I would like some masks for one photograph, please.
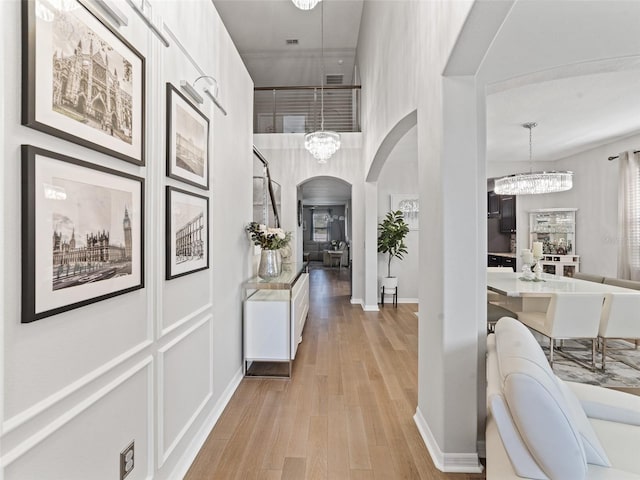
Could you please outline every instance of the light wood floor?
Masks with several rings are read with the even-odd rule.
[[[244,379],[235,393],[186,476],[187,480],[212,479],[385,479],[454,479],[461,480],[482,479],[483,475],[443,474],[434,467],[412,418],[417,404],[417,321],[415,304],[399,304],[397,309],[387,305],[379,312],[367,312],[349,303],[349,281],[347,269],[311,269],[310,288],[310,312],[294,365],[292,380],[260,379]]]

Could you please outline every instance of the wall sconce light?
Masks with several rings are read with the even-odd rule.
[[[198,104],[202,104],[204,100],[203,98],[197,91],[189,82],[182,80],[180,83],[180,87]]]
[[[141,18],[145,23],[164,45],[165,47],[169,47],[169,42],[167,38],[155,24],[151,18],[147,16],[147,15],[143,9],[145,0],[141,0],[141,6],[139,6],[132,0],[127,0],[127,2],[131,7]]]
[[[128,25],[128,17],[109,0],[94,0],[94,3],[99,7],[102,12],[106,14],[109,19],[119,27],[126,26]]]
[[[227,112],[217,99],[218,89],[217,81],[213,76],[205,75],[201,75],[194,80],[192,84],[184,80],[179,83],[181,87],[196,103],[201,104],[203,103],[203,98],[196,89],[195,86],[197,82],[203,79],[207,81],[208,85],[203,88],[203,92],[209,97],[225,116],[227,116]]]

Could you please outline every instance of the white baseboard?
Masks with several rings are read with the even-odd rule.
[[[379,309],[378,304],[368,305],[362,304],[362,309],[365,311],[379,311]]]
[[[353,296],[350,300],[350,303],[353,304],[361,305],[363,304],[363,300],[359,298],[353,298]]]
[[[479,460],[477,453],[448,453],[442,452],[419,408],[417,408],[414,417],[414,421],[432,458],[433,463],[440,471],[448,473],[480,473],[484,470]]]
[[[400,303],[419,303],[419,302],[418,298],[398,298],[397,302]]]
[[[192,440],[184,453],[177,463],[171,474],[166,478],[183,478],[186,474],[206,440],[243,378],[242,368],[240,368],[228,384],[225,390]]]

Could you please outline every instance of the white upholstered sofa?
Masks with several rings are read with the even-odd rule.
[[[554,375],[542,350],[530,331],[517,320],[504,317],[496,323],[495,332],[487,337],[487,406],[488,413],[486,429],[487,463],[487,480],[503,480],[523,478],[559,480],[617,480],[640,479],[640,397],[600,387],[563,381]]]

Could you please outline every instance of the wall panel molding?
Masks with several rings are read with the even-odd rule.
[[[3,435],[15,429],[26,422],[50,408],[65,398],[78,391],[89,384],[125,362],[153,344],[151,340],[145,340],[132,348],[92,371],[77,380],[37,403],[4,421],[2,424]]]
[[[161,467],[169,458],[179,443],[184,437],[213,396],[213,378],[212,374],[213,356],[213,316],[210,314],[158,350],[158,370],[157,374],[158,396],[158,420],[157,424],[158,466]],[[208,387],[205,395],[172,441],[167,445],[165,445],[164,435],[165,431],[165,395],[167,390],[166,385],[166,354],[186,339],[193,335],[208,323],[208,333],[207,337],[208,345],[209,366],[208,377]]]
[[[213,407],[207,419],[203,422],[201,427],[198,432],[194,435],[193,439],[186,449],[182,457],[178,460],[177,464],[167,478],[183,478],[192,464],[200,450],[228,404],[244,377],[241,367],[235,374]]]
[[[0,461],[2,468],[6,467],[18,458],[33,448],[73,419],[113,391],[142,370],[151,366],[153,361],[153,356],[148,356],[114,380],[68,410],[63,414],[36,433],[0,457]],[[149,374],[147,381],[151,382],[151,377]]]
[[[160,336],[163,337],[167,335],[177,329],[181,326],[197,318],[203,314],[208,312],[208,315],[211,315],[212,303],[210,302],[192,312],[166,327],[161,329]]]

